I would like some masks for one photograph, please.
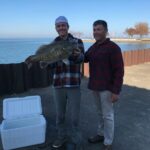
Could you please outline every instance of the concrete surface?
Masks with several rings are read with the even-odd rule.
[[[123,88],[120,96],[120,100],[115,104],[115,136],[113,146],[113,150],[150,150],[150,63],[146,63],[138,66],[126,67],[124,82]],[[7,95],[3,97],[0,97],[0,121],[2,121],[2,100],[6,97],[14,97],[32,95],[41,95],[42,101],[43,114],[46,118],[47,122],[47,128],[46,141],[44,144],[32,146],[27,147],[18,149],[19,150],[52,150],[51,145],[56,136],[55,119],[55,107],[52,95],[52,90],[50,86],[46,88],[38,89],[33,89],[27,92],[19,94]],[[95,109],[96,109],[93,102],[93,97],[91,93],[87,88],[87,84],[88,80],[84,78],[81,85],[82,98],[81,102],[80,123],[80,128],[83,134],[83,136],[86,142],[84,144],[86,150],[101,150],[103,144],[89,144],[87,141],[88,136],[96,134],[97,122],[98,124],[97,115]],[[0,150],[2,150],[2,144],[0,144]],[[65,147],[60,149],[61,150],[65,150]]]

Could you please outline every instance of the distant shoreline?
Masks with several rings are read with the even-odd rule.
[[[134,39],[132,38],[133,39],[127,38],[110,38],[112,41],[120,43],[150,43],[150,38],[135,39],[134,37]],[[47,38],[49,37],[37,37],[35,38],[0,38],[0,42],[3,41],[13,41],[18,40],[16,41],[20,40],[18,41],[28,40],[26,41],[31,40],[39,40],[37,41],[41,40],[45,40],[45,39],[49,41],[53,40],[53,38],[51,37]],[[94,43],[95,41],[95,40],[91,38],[90,40],[90,38],[88,39],[82,38],[82,41],[85,42],[90,43]]]
[[[117,42],[123,42],[127,43],[125,42],[136,43],[150,43],[150,38],[138,39],[130,39],[116,38],[111,38],[112,41]],[[93,43],[96,41],[93,39],[83,39],[82,38],[83,42],[88,42]]]

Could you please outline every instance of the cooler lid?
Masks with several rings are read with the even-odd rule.
[[[4,99],[3,104],[3,115],[4,119],[13,119],[27,117],[34,115],[38,115],[42,114],[41,100],[40,96],[28,96],[24,97],[8,98]]]

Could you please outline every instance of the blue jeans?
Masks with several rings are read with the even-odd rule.
[[[65,138],[67,137],[70,141],[71,142],[76,143],[74,144],[81,142],[81,133],[80,133],[78,125],[79,119],[80,106],[81,96],[80,88],[78,87],[74,87],[70,88],[54,88],[54,97],[56,108],[56,124],[58,132],[58,138]],[[66,114],[66,112],[69,112],[69,114]],[[66,122],[67,120],[68,122],[68,123]],[[67,119],[66,117],[67,115]]]

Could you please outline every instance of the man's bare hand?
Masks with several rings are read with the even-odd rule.
[[[25,62],[27,65],[29,70],[31,68],[33,63],[32,59],[33,55],[29,56],[28,58],[26,58]]]
[[[26,64],[32,63],[32,55],[28,57],[27,57],[25,61]]]
[[[73,55],[75,56],[79,56],[81,54],[81,50],[77,48],[73,50]]]
[[[112,103],[116,103],[114,102],[118,101],[119,97],[119,95],[112,93],[111,97]]]

